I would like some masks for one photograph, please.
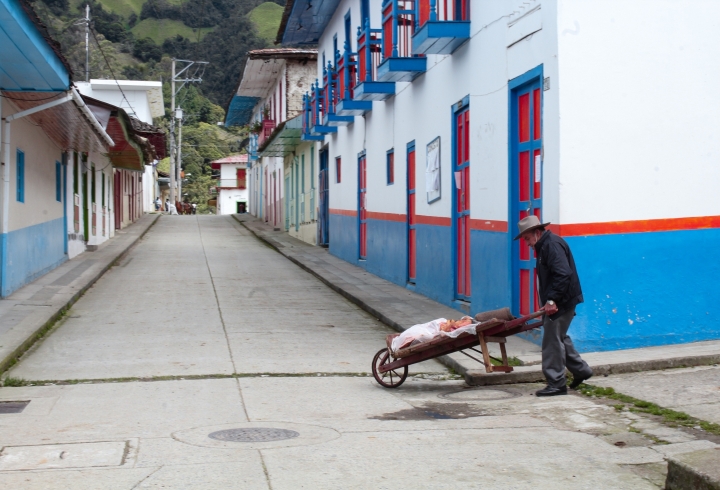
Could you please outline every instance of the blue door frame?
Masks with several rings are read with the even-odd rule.
[[[359,257],[360,260],[365,260],[367,256],[367,219],[366,215],[367,177],[367,171],[366,152],[363,151],[358,154],[358,227],[358,237],[359,241],[358,245]]]
[[[542,221],[542,96],[543,66],[541,65],[509,82],[509,197],[509,239],[512,294],[512,308],[514,315],[527,314],[535,310],[538,306],[535,273],[535,262],[534,251],[521,240],[513,240],[516,223],[526,215],[534,214]],[[522,119],[526,121],[521,128]]]
[[[469,228],[470,214],[469,199],[469,180],[470,160],[469,153],[458,148],[459,133],[457,123],[459,116],[466,114],[469,110],[469,96],[465,96],[460,102],[453,105],[451,114],[452,128],[452,199],[451,203],[452,209],[452,226],[454,293],[455,300],[463,302],[471,301],[470,275],[469,258],[470,242],[469,238],[470,232]],[[456,180],[456,172],[461,173],[461,182],[465,187],[460,194]],[[469,141],[466,146],[469,150]],[[459,199],[464,200],[459,204]],[[460,158],[461,153],[464,158]]]
[[[328,166],[329,156],[327,148],[322,148],[319,153],[319,204],[318,208],[319,212],[318,221],[318,244],[322,246],[329,246],[329,181]]]
[[[417,273],[417,253],[416,246],[417,242],[416,229],[417,193],[416,195],[416,163],[415,142],[414,140],[407,144],[406,157],[406,169],[407,209],[406,215],[407,217],[407,255],[408,259],[407,270],[407,283],[413,286],[415,285]]]

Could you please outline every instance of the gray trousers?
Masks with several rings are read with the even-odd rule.
[[[542,370],[549,386],[555,388],[566,386],[566,368],[576,377],[581,377],[585,378],[592,374],[592,370],[575,349],[572,341],[567,332],[575,313],[574,308],[563,314],[555,320],[546,315],[543,322],[542,355]]]

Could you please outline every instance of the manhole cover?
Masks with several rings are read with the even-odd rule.
[[[241,428],[239,429],[231,429],[218,431],[208,434],[210,438],[222,441],[237,442],[263,442],[284,440],[296,438],[301,434],[292,430],[273,428]]]
[[[521,394],[503,390],[485,389],[474,389],[470,390],[465,390],[438,395],[442,398],[459,401],[491,401],[509,399],[519,396]]]

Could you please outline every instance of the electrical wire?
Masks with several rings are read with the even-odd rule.
[[[118,80],[98,40],[96,34],[94,27],[92,27],[88,30],[90,30],[101,54],[112,76],[114,81],[118,87],[124,99],[127,103],[133,114],[138,114],[134,109],[130,103],[118,81]]]

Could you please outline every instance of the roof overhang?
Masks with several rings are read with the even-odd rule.
[[[320,37],[327,26],[339,4],[341,0],[325,0],[313,2],[305,0],[287,0],[278,33],[276,43],[288,46],[317,45]]]
[[[278,125],[266,142],[259,148],[258,152],[261,157],[283,157],[292,153],[301,142],[302,124],[302,115],[299,115]]]
[[[255,107],[261,99],[258,97],[251,97],[235,95],[231,100],[226,114],[225,123],[225,127],[240,126],[248,124],[252,116]]]
[[[70,70],[62,58],[57,43],[50,38],[44,26],[39,20],[30,6],[18,0],[0,0],[0,90],[18,92],[42,91],[40,92],[67,91],[70,87]]]
[[[144,166],[155,158],[155,151],[149,140],[139,134],[134,128],[131,119],[124,110],[113,105],[83,95],[83,99],[115,143],[108,149],[107,154],[113,167],[135,171],[144,171]]]
[[[113,141],[90,111],[82,108],[83,102],[78,95],[77,99],[25,116],[41,128],[56,145],[64,151],[93,152],[106,153],[109,146]],[[38,107],[48,103],[48,94],[36,92],[15,92],[11,95],[13,104],[23,111]],[[58,94],[58,98],[66,95],[68,93]]]

